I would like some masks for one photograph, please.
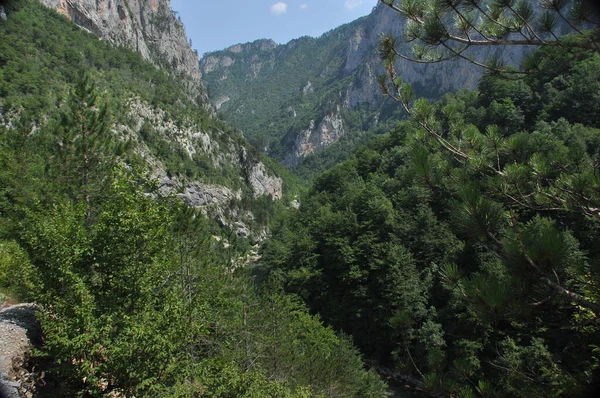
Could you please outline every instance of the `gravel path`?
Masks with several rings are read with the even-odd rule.
[[[35,315],[36,307],[31,304],[19,304],[5,308],[0,311],[0,398],[19,398],[29,396],[26,392],[26,388],[22,383],[22,377],[28,373],[20,368],[27,359],[28,352],[32,344],[38,343],[40,338],[40,328]]]

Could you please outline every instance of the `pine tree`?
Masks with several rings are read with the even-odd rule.
[[[57,156],[54,162],[49,167],[51,175],[58,185],[57,190],[76,202],[86,202],[88,219],[93,213],[93,202],[101,195],[105,188],[117,158],[125,148],[125,143],[119,143],[111,130],[112,122],[108,108],[108,103],[100,98],[95,84],[87,73],[81,72],[78,80],[69,93],[64,109],[60,112],[55,125],[53,138],[57,151]]]
[[[507,67],[502,59],[495,57],[486,60],[476,59],[469,50],[474,47],[487,47],[510,46],[566,47],[600,51],[600,21],[592,2],[580,0],[540,0],[537,8],[531,1],[515,0],[379,0],[407,20],[403,40],[410,43],[412,54],[405,54],[398,50],[398,39],[388,34],[382,38],[380,49],[383,57],[392,66],[395,58],[400,57],[414,62],[425,63],[443,62],[455,58],[459,58],[488,70],[514,77],[529,73],[536,63],[535,59],[529,59],[521,70]],[[559,34],[561,25],[569,28],[573,35],[564,37]]]

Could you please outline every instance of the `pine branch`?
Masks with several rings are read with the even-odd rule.
[[[451,8],[456,12],[460,19],[464,21],[466,23],[476,32],[482,37],[486,40],[491,40],[479,29],[466,18],[455,5],[451,5]],[[469,37],[469,41],[471,41],[470,39]]]
[[[456,55],[454,55],[447,57],[437,59],[433,60],[427,60],[416,58],[409,57],[405,55],[394,50],[394,54],[397,56],[410,62],[425,64],[441,63],[456,58]],[[461,52],[461,53],[465,51],[468,47],[465,47]]]
[[[477,46],[508,46],[512,45],[523,46],[554,46],[559,47],[563,45],[559,40],[547,41],[541,38],[530,24],[515,10],[511,7],[508,7],[525,25],[534,37],[533,40],[531,37],[527,38],[520,29],[519,32],[524,38],[523,40],[511,39],[490,39],[466,19],[459,10],[452,6],[453,11],[455,11],[460,18],[464,18],[465,22],[475,29],[484,39],[482,40],[476,40],[455,35],[448,34],[448,39],[465,44]],[[424,24],[424,20],[408,13],[395,5],[384,0],[379,1],[399,13],[408,19],[413,21],[420,25]],[[472,2],[476,9],[490,21],[505,30],[510,31],[513,29],[501,23],[490,15],[477,4]],[[570,43],[571,46],[578,48],[592,50],[596,50],[600,49],[600,44],[595,41]],[[574,25],[565,17],[561,11],[555,9],[554,11],[568,24],[570,28],[580,35],[585,36],[583,32]],[[439,16],[435,17],[441,20]]]
[[[535,31],[531,26],[522,16],[522,15],[517,12],[513,7],[509,5],[508,8],[511,12],[517,16],[525,25],[529,31],[535,38],[538,41],[547,45],[546,41],[539,37]]]
[[[579,305],[592,311],[597,315],[600,315],[600,305],[590,301],[581,295],[571,291],[561,286],[557,283],[552,281],[549,277],[545,275],[541,269],[529,255],[526,250],[518,227],[514,213],[511,210],[511,223],[514,230],[521,253],[527,262],[534,270],[543,275],[538,279],[547,285],[560,295],[573,301]]]
[[[489,70],[493,72],[497,73],[506,74],[504,73],[523,75],[528,73],[526,72],[511,70],[499,69],[474,60],[467,57],[457,52],[445,43],[441,44],[450,51],[455,54],[455,56],[463,59],[475,65]]]

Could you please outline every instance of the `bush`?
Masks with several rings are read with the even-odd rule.
[[[39,286],[39,278],[29,260],[28,256],[18,244],[14,241],[4,241],[0,243],[0,291],[12,298],[26,301],[32,298],[32,294]]]

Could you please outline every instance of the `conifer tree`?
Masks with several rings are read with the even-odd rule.
[[[579,214],[596,220],[600,219],[600,199],[594,191],[586,188],[599,186],[594,178],[594,166],[584,158],[573,161],[558,157],[564,170],[573,170],[573,175],[567,172],[551,177],[546,173],[549,159],[539,152],[512,164],[501,161],[499,148],[518,144],[517,134],[509,140],[502,137],[497,126],[488,124],[484,135],[474,126],[464,123],[458,111],[449,107],[444,109],[449,123],[448,131],[442,128],[434,107],[424,99],[414,100],[412,88],[396,73],[395,62],[397,57],[425,63],[442,62],[454,58],[462,58],[504,78],[521,77],[534,72],[544,53],[538,52],[520,69],[505,66],[497,60],[480,62],[465,55],[469,48],[479,46],[526,46],[556,47],[563,51],[574,49],[594,52],[600,50],[599,29],[589,4],[583,1],[541,0],[539,10],[526,1],[500,0],[487,2],[475,0],[410,0],[404,1],[380,0],[408,20],[404,39],[411,42],[415,57],[408,57],[396,50],[397,39],[391,36],[384,36],[380,44],[380,52],[387,74],[380,77],[380,84],[384,93],[400,103],[422,129],[455,159],[474,168],[478,168],[482,174],[491,173],[510,188],[503,191],[512,206],[538,211],[551,209]],[[513,242],[527,268],[554,293],[599,315],[600,306],[596,301],[564,287],[552,274],[555,270],[545,269],[532,255],[521,230],[528,228],[518,223],[517,216],[513,214],[509,224]],[[464,213],[461,222],[471,221],[468,231],[479,231],[494,243],[500,254],[508,250],[497,234],[503,219],[502,209],[477,193],[477,189],[467,187],[463,196]],[[531,185],[526,190],[514,182],[532,169],[531,178],[545,174],[545,182]],[[550,229],[536,229],[536,246],[551,239],[554,232]],[[559,20],[571,28],[575,35],[559,38],[557,31]],[[581,27],[584,23],[595,28],[587,31]]]
[[[108,103],[100,98],[95,84],[87,73],[81,72],[77,81],[70,91],[63,111],[59,114],[54,133],[54,139],[58,155],[54,163],[50,165],[50,170],[59,185],[58,191],[64,193],[72,200],[86,203],[88,218],[92,213],[93,202],[103,191],[114,166],[118,155],[124,150],[125,145],[117,142],[111,129],[112,123],[108,108]]]
[[[581,0],[539,0],[537,6],[533,1],[513,0],[379,0],[407,20],[403,40],[409,43],[413,54],[406,54],[398,49],[399,40],[390,34],[383,37],[380,48],[383,57],[392,67],[395,58],[400,57],[417,63],[435,63],[459,58],[491,71],[513,77],[518,77],[531,72],[537,65],[535,57],[527,58],[523,66],[519,69],[507,67],[501,58],[495,57],[486,60],[478,59],[469,49],[476,47],[523,46],[539,46],[566,47],[600,51],[600,19],[593,2]],[[560,36],[561,26],[566,26],[573,35],[567,36]]]

